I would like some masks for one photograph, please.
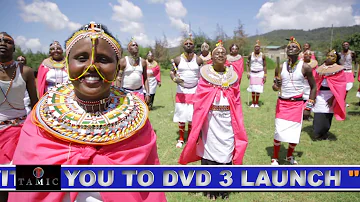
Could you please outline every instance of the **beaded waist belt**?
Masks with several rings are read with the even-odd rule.
[[[25,114],[25,116],[12,119],[3,121],[0,121],[0,125],[9,125],[16,126],[22,123],[23,123],[23,122],[26,118],[27,117]]]
[[[210,110],[215,111],[230,111],[230,106],[224,106],[212,105],[210,108]]]

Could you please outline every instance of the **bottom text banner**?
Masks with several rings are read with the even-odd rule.
[[[360,182],[359,178],[360,166],[279,166],[275,167],[271,166],[64,166],[32,165],[30,166],[1,166],[0,170],[2,178],[0,191],[163,191],[167,192],[182,191],[216,191],[220,190],[225,191],[360,191]]]

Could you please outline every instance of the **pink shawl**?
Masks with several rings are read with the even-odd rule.
[[[10,126],[3,129],[0,129],[0,164],[8,164],[12,161],[15,150],[18,143],[21,130],[22,126],[22,124],[18,126]]]
[[[41,64],[38,69],[37,81],[38,83],[37,85],[39,97],[40,98],[47,92],[45,92],[47,87],[46,82],[46,74],[48,73],[49,69],[42,64]]]
[[[231,113],[231,122],[233,129],[235,142],[235,146],[233,158],[233,164],[237,165],[241,165],[243,162],[243,158],[247,145],[248,141],[247,136],[244,125],[241,101],[240,97],[239,82],[235,82],[230,88],[224,90],[220,87],[214,87],[201,77],[198,84],[196,93],[194,97],[194,112],[192,120],[192,125],[193,127],[189,136],[188,141],[183,151],[180,156],[179,163],[182,164],[187,164],[201,159],[202,158],[196,155],[196,145],[204,122],[206,121],[209,110],[214,100],[214,99],[218,99],[222,90],[225,97],[226,96],[230,105]]]
[[[346,119],[345,118],[346,116],[345,107],[346,82],[346,79],[344,71],[341,71],[337,73],[336,74],[327,76],[321,75],[317,73],[316,74],[315,78],[317,87],[317,91],[318,93],[321,86],[321,82],[326,78],[329,87],[335,98],[334,109],[334,114],[336,119],[341,121]]]
[[[243,60],[244,62],[243,57],[240,57],[242,58],[236,61],[230,62],[230,63],[233,67],[235,71],[238,75],[240,83],[241,83],[241,80],[244,69]]]
[[[158,65],[152,68],[147,68],[150,69],[153,71],[153,75],[154,75],[157,81],[157,82],[161,82],[161,81],[160,66]]]
[[[101,147],[97,149],[91,146],[80,145],[75,143],[71,144],[60,140],[46,133],[31,122],[31,114],[27,119],[22,129],[19,142],[14,155],[13,162],[16,165],[79,165],[158,165],[159,161],[157,153],[156,140],[156,135],[149,121],[145,125],[138,133],[128,139],[118,143]],[[149,202],[158,201],[162,202],[166,201],[164,192],[100,192],[101,196],[104,202],[111,202],[120,201],[135,202],[142,201]],[[9,194],[9,202],[25,201],[30,202],[46,201],[61,202],[66,192],[13,192]],[[76,199],[78,192],[70,192],[70,197],[72,202]]]

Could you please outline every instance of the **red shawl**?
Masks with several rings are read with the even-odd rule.
[[[315,79],[317,87],[317,92],[319,92],[323,79],[326,78],[329,87],[335,98],[333,106],[334,106],[334,114],[336,119],[342,121],[340,120],[345,120],[346,115],[345,108],[345,103],[346,85],[347,81],[346,80],[345,74],[343,70],[341,70],[341,71],[335,74],[327,76],[318,74],[316,71],[316,74]]]
[[[147,68],[152,70],[153,71],[153,75],[154,75],[158,83],[161,82],[161,78],[160,67],[158,64],[154,67],[152,68],[147,67]]]
[[[214,87],[201,77],[198,84],[196,93],[194,96],[194,112],[192,120],[192,125],[193,127],[189,136],[188,141],[180,157],[179,162],[181,164],[187,164],[191,162],[197,161],[202,158],[196,155],[196,147],[197,143],[203,124],[207,119],[207,115],[212,104],[215,98],[217,98],[221,93],[219,92],[223,91],[224,96],[227,97],[228,101],[230,105],[231,118],[232,122],[231,122],[233,129],[235,142],[235,146],[233,158],[233,164],[237,165],[241,165],[243,162],[243,158],[248,142],[247,136],[244,125],[242,109],[239,86],[239,82],[235,82],[231,87],[225,90],[220,87]]]
[[[238,75],[240,83],[241,83],[242,73],[243,75],[244,67],[243,63],[244,61],[242,56],[241,59],[240,59],[236,61],[230,62],[230,63],[233,67],[235,71]]]

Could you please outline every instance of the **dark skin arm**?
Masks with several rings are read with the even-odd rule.
[[[123,79],[122,75],[124,70],[126,66],[126,62],[125,58],[121,58],[119,64],[119,70],[118,75],[116,81],[116,86],[118,87],[122,87],[122,79]]]
[[[352,58],[352,61],[354,61],[355,68],[353,70],[354,77],[356,77],[356,72],[354,72],[357,65],[356,56],[356,54],[353,50],[351,54]]]
[[[26,88],[28,92],[30,98],[31,104],[31,108],[33,108],[36,104],[38,101],[37,93],[36,89],[34,73],[33,69],[27,66],[23,66],[22,71],[22,78],[23,76],[25,83],[26,81]]]
[[[251,54],[248,56],[248,59],[246,63],[247,71],[247,77],[249,80],[250,76],[250,68]]]
[[[203,64],[203,61],[200,57],[196,57],[197,64],[200,66],[204,65]]]
[[[145,60],[143,59],[141,59],[141,61],[143,68],[143,77],[144,85],[146,92],[149,92],[149,85],[147,77],[147,64]],[[148,104],[150,100],[150,95],[146,95],[145,98],[145,102]]]
[[[303,75],[307,78],[310,88],[310,94],[309,99],[314,100],[315,100],[317,91],[316,83],[314,77],[312,73],[312,69],[309,64],[304,63],[302,70]],[[304,110],[304,118],[307,119],[309,118],[311,111],[309,110]]]
[[[264,74],[265,74],[263,79],[263,83],[266,83],[267,67],[266,66],[266,59],[264,55],[263,56],[263,68]]]
[[[282,84],[280,77],[280,72],[282,71],[282,67],[280,64],[280,68],[275,68],[275,77],[274,75],[275,80],[273,85],[272,88],[275,91],[279,91]]]
[[[175,75],[177,75],[177,73],[174,67],[173,66],[170,72],[170,76],[171,80],[172,80],[179,85],[182,86],[184,81],[179,77]],[[177,68],[180,62],[180,56],[176,57],[174,60],[174,62],[175,64]],[[175,81],[174,80],[175,77],[177,77]]]

